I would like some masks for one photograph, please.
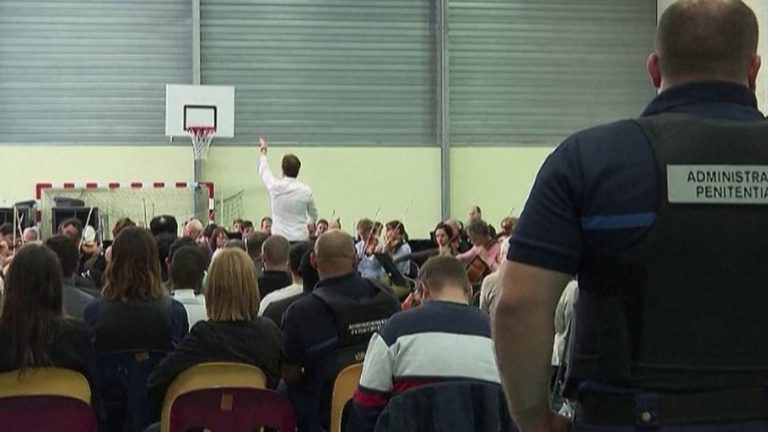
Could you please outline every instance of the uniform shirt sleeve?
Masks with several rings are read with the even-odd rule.
[[[581,198],[583,189],[583,177],[578,138],[574,136],[567,140],[547,158],[538,174],[530,195],[510,243],[510,248],[507,256],[508,260],[569,274],[575,274],[582,251],[582,237],[580,215]]]

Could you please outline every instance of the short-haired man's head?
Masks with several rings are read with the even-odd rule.
[[[348,234],[339,230],[330,230],[319,237],[315,244],[315,256],[318,272],[322,278],[344,275],[353,271],[356,264],[356,256],[353,238]]]
[[[429,290],[433,292],[440,292],[446,287],[460,289],[466,293],[470,293],[472,289],[463,264],[454,257],[444,256],[436,256],[427,260],[420,270],[418,278],[420,283],[426,285]]]
[[[209,319],[213,321],[249,321],[255,317],[258,311],[260,299],[256,270],[248,254],[238,249],[232,248],[218,251],[210,266],[205,290],[206,308]]]
[[[662,77],[668,81],[678,83],[694,80],[725,80],[746,82],[756,56],[758,41],[758,21],[752,9],[740,0],[679,0],[666,9],[659,22],[656,37],[656,50]]]
[[[297,156],[293,154],[288,154],[283,157],[282,162],[282,170],[285,177],[296,178],[299,174],[301,166],[301,162]]]
[[[198,292],[206,269],[207,259],[199,247],[195,245],[186,245],[178,249],[172,256],[172,263],[171,278],[174,289],[193,289]]]
[[[252,259],[261,259],[262,249],[264,242],[269,238],[270,234],[260,231],[253,231],[245,240],[245,244],[247,253],[251,256]]]
[[[288,264],[290,247],[289,241],[280,235],[270,235],[264,242],[262,246],[262,256],[266,265],[273,266],[283,266]]]
[[[302,259],[306,253],[312,249],[312,244],[305,241],[292,244],[289,253],[289,265],[291,272],[297,275],[300,275],[300,270]]]
[[[197,243],[193,239],[186,237],[182,237],[174,240],[169,247],[168,252],[167,258],[172,260],[176,252],[182,248],[188,246],[197,246]]]
[[[184,236],[196,240],[203,234],[204,228],[203,223],[196,219],[190,219],[184,226],[183,232]]]
[[[58,233],[63,235],[69,238],[74,241],[79,242],[82,237],[84,227],[81,221],[75,218],[70,218],[63,221],[59,226]]]
[[[51,237],[45,241],[45,246],[54,252],[58,258],[61,265],[62,273],[64,277],[72,277],[78,269],[79,259],[79,253],[77,245],[69,238],[60,234]]]
[[[476,205],[472,205],[469,210],[469,214],[468,214],[470,219],[478,218],[482,218],[482,211],[480,207]]]

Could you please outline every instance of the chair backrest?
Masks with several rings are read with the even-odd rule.
[[[174,411],[183,409],[188,398],[184,401],[180,400],[184,395],[199,392],[207,394],[217,393],[221,395],[223,390],[240,389],[266,389],[266,377],[260,369],[254,366],[240,363],[213,362],[195,365],[182,372],[173,382],[168,389],[165,396],[162,412],[161,427],[163,432],[171,431],[171,416]],[[197,407],[201,411],[209,408],[211,409],[220,410],[220,405],[205,407]]]
[[[341,432],[341,427],[343,410],[348,401],[352,398],[355,391],[359,383],[361,377],[363,366],[362,362],[347,367],[340,372],[337,376],[334,385],[332,398],[331,419],[331,427],[330,432]]]
[[[101,355],[97,360],[97,369],[99,386],[97,391],[101,400],[107,422],[106,426],[110,431],[141,432],[152,422],[147,396],[147,382],[150,375],[168,353],[163,351],[139,350],[137,351],[118,351]]]
[[[56,368],[36,368],[23,371],[16,370],[0,374],[0,426],[3,432],[44,431],[63,430],[83,432],[96,432],[97,428],[96,418],[90,406],[91,394],[89,384],[83,375],[72,370]]]
[[[375,432],[425,432],[451,430],[468,430],[480,432],[513,432],[517,430],[508,412],[503,392],[500,385],[470,381],[453,382],[427,385],[415,388],[391,399],[377,421]]]

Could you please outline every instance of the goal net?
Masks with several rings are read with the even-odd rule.
[[[137,184],[130,186],[104,185],[80,187],[66,186],[38,187],[39,197],[40,222],[43,233],[50,233],[53,229],[53,210],[62,199],[73,199],[82,201],[86,208],[93,207],[98,209],[98,225],[104,230],[104,239],[111,239],[111,229],[120,217],[127,217],[137,223],[144,223],[147,227],[153,217],[161,215],[171,215],[176,218],[180,228],[186,220],[194,217],[206,223],[212,215],[212,185],[178,183],[166,188],[164,184],[141,186]]]

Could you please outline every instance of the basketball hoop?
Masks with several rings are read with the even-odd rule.
[[[205,160],[212,140],[216,132],[216,127],[199,127],[198,126],[185,128],[190,137],[193,144],[193,152],[195,160]]]

